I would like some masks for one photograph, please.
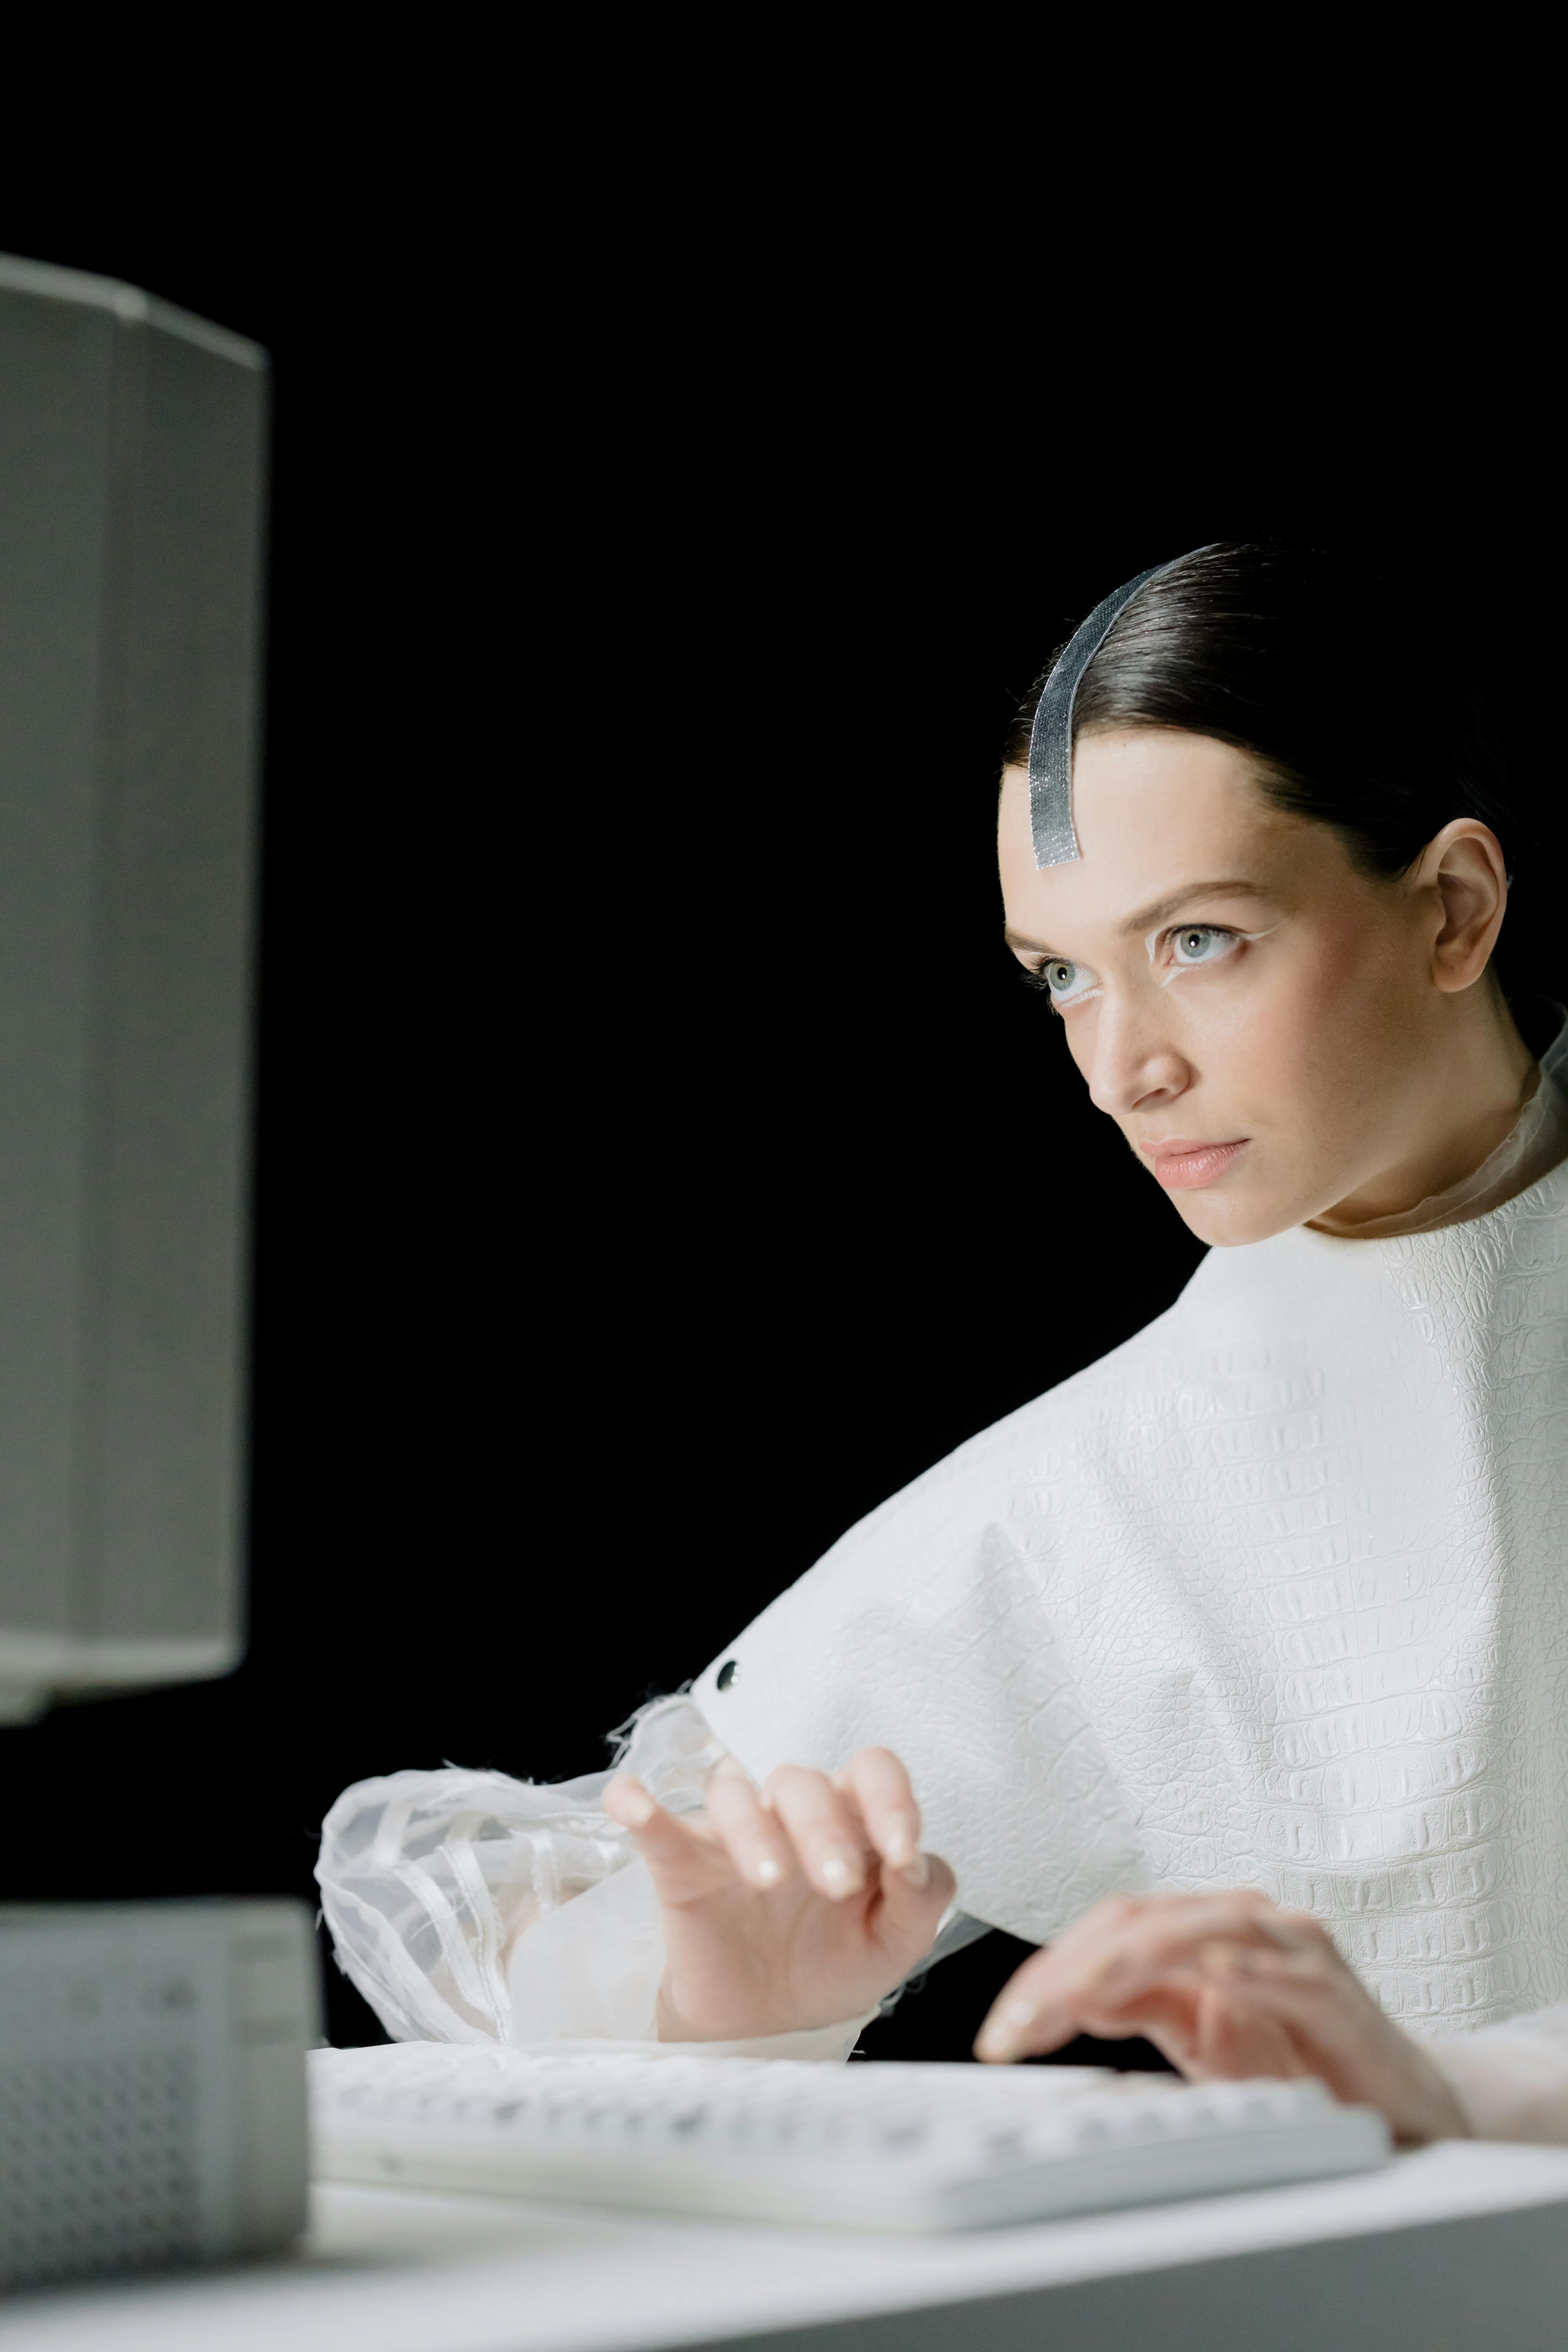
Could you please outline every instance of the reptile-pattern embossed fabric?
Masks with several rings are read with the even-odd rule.
[[[928,1844],[954,1864],[963,1910],[1034,1940],[1047,1939],[1104,1891],[1254,1886],[1319,1916],[1393,2016],[1426,2032],[1482,2026],[1568,1996],[1568,1165],[1486,1216],[1401,1239],[1345,1241],[1301,1228],[1245,1249],[1211,1251],[1174,1307],[1114,1353],[963,1447],[857,1527],[708,1668],[691,1696],[724,1745],[759,1777],[784,1759],[834,1768],[861,1745],[884,1742],[905,1758],[926,1811]]]

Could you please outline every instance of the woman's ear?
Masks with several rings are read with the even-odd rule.
[[[1432,978],[1443,992],[1458,992],[1471,987],[1484,973],[1506,911],[1508,887],[1507,864],[1496,835],[1476,819],[1457,819],[1445,827],[1426,848],[1413,879],[1418,891],[1432,893],[1438,924],[1432,940]]]

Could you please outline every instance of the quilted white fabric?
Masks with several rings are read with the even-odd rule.
[[[964,1911],[1039,1941],[1110,1889],[1255,1886],[1321,1917],[1393,2016],[1426,2032],[1478,2027],[1568,1996],[1568,1165],[1486,1216],[1408,1238],[1347,1241],[1303,1229],[1205,1259],[1176,1305],[1126,1346],[964,1446],[855,1528],[709,1667],[691,1696],[725,1746],[759,1777],[786,1759],[831,1768],[866,1743],[887,1743],[909,1762],[928,1814],[928,1843],[954,1864]]]

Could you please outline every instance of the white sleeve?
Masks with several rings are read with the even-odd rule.
[[[1568,2145],[1568,2004],[1560,2004],[1466,2035],[1427,2041],[1426,2045],[1449,2080],[1474,2137],[1482,2139]]]
[[[545,1787],[450,1766],[436,1772],[404,1771],[349,1788],[327,1815],[316,1874],[339,1963],[395,2040],[556,2045],[573,2041],[657,2043],[656,2003],[665,1964],[660,1919],[650,1880],[626,1832],[609,1821],[599,1802],[609,1771]],[[642,1710],[618,1767],[638,1777],[660,1802],[677,1813],[700,1810],[706,1778],[724,1751],[695,1705],[680,1696]],[[868,2018],[743,2043],[702,2044],[710,2053],[847,2058]]]

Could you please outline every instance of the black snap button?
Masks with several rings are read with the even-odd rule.
[[[721,1692],[727,1691],[733,1684],[737,1672],[738,1661],[731,1658],[724,1663],[719,1670],[716,1679],[717,1689]]]

